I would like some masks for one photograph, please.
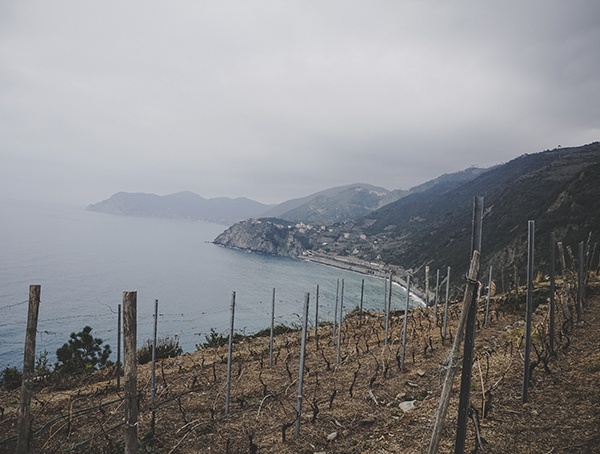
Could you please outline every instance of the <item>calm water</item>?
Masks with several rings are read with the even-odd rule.
[[[219,225],[195,221],[128,217],[88,212],[81,207],[0,199],[0,370],[9,365],[21,366],[27,314],[28,289],[30,284],[41,284],[41,297],[36,352],[48,351],[53,362],[55,350],[68,340],[69,334],[90,324],[94,335],[110,344],[116,358],[117,312],[124,291],[137,291],[138,311],[138,345],[152,337],[154,301],[159,300],[158,337],[178,336],[184,351],[193,351],[211,329],[226,334],[229,328],[229,310],[232,292],[236,292],[236,330],[248,334],[270,326],[272,289],[276,287],[276,322],[290,324],[299,323],[305,293],[311,293],[311,322],[314,323],[314,298],[316,286],[320,286],[319,319],[333,319],[337,279],[345,281],[344,304],[350,310],[359,304],[361,280],[365,279],[364,307],[381,310],[384,306],[384,281],[305,261],[256,254],[223,248],[209,243],[226,227]],[[397,287],[393,307],[404,307],[405,297]]]

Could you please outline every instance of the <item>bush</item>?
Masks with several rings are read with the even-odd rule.
[[[156,352],[156,359],[161,359],[179,356],[184,352],[180,346],[177,338],[171,338],[167,337],[157,339]],[[152,340],[148,339],[144,343],[142,347],[137,352],[138,364],[146,364],[152,360],[152,350],[153,344]]]
[[[14,366],[9,366],[4,369],[0,374],[0,389],[11,390],[17,389],[21,386],[22,380],[22,372]]]
[[[56,351],[57,361],[55,371],[62,374],[78,374],[104,367],[111,364],[108,361],[111,351],[109,344],[102,347],[103,340],[99,338],[94,338],[91,334],[92,328],[86,325],[80,333],[71,333],[70,338],[65,344]]]
[[[209,334],[205,336],[206,342],[200,344],[196,344],[197,349],[205,348],[220,347],[228,344],[229,340],[229,335],[225,335],[217,332],[215,328],[211,328],[211,330]],[[244,336],[240,334],[234,334],[233,339],[234,343],[238,342],[244,338]]]

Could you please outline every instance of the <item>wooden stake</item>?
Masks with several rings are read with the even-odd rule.
[[[407,285],[406,290],[406,301],[404,317],[403,325],[402,344],[402,352],[400,368],[403,372],[404,367],[406,348],[407,329],[407,325],[409,310],[410,288],[410,282],[411,278],[410,274],[407,274],[406,281]]]
[[[479,269],[479,262],[480,256],[478,251],[474,251],[471,261],[469,273],[468,273],[462,310],[452,348],[446,362],[447,369],[439,404],[436,414],[434,426],[428,452],[428,454],[433,454],[437,453],[445,418],[447,412],[453,380],[458,367],[458,360],[460,352],[460,346],[463,340],[468,313],[477,296],[478,288],[477,276]]]
[[[137,437],[138,415],[137,376],[137,350],[136,346],[137,332],[137,292],[133,291],[125,291],[123,294],[123,326],[124,348],[124,384],[125,406],[125,425],[124,436],[125,454],[136,454],[138,441]]]
[[[227,370],[226,393],[225,412],[225,416],[229,415],[230,400],[231,380],[232,353],[233,340],[234,334],[234,325],[235,305],[236,293],[235,290],[232,294],[231,309],[230,330],[229,334],[228,355]]]
[[[40,285],[29,285],[29,299],[28,314],[25,341],[22,380],[19,415],[18,416],[18,428],[16,454],[23,454],[28,453],[30,416],[30,406],[33,389],[34,368],[37,325],[39,310],[41,287]]]
[[[276,289],[274,287],[273,289],[272,296],[271,319],[270,341],[269,342],[269,367],[273,367],[273,349],[274,331],[275,309],[275,293]]]
[[[300,432],[301,416],[302,412],[303,390],[303,386],[305,363],[306,343],[308,320],[308,312],[309,308],[310,294],[306,293],[305,299],[304,316],[302,333],[300,357],[299,372],[298,384],[297,403],[296,412],[297,410],[297,416],[295,428],[295,436],[299,438]]]
[[[533,291],[533,277],[534,255],[534,236],[535,224],[533,220],[529,220],[528,223],[528,253],[527,276],[527,287],[526,310],[525,342],[524,363],[524,368],[522,394],[522,403],[528,403],[528,391],[530,375],[529,370],[531,342],[532,305]]]

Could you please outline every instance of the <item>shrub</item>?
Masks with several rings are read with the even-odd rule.
[[[203,348],[220,347],[228,344],[229,340],[229,335],[225,335],[217,332],[215,328],[211,328],[211,330],[209,334],[205,336],[206,342],[200,344],[196,344],[196,348],[199,349]],[[234,334],[233,339],[233,343],[238,342],[244,338],[244,336],[240,334]]]
[[[156,359],[161,359],[179,356],[183,353],[183,351],[179,344],[177,337],[173,338],[166,337],[157,339],[156,350]],[[152,360],[152,353],[153,341],[149,339],[144,342],[141,348],[137,352],[138,364],[146,364]]]
[[[7,390],[12,390],[16,389],[20,387],[22,382],[22,372],[14,366],[5,367],[0,374],[0,388]]]
[[[57,361],[55,369],[58,373],[65,374],[79,374],[88,371],[90,371],[110,365],[108,359],[111,353],[110,345],[102,346],[103,340],[99,338],[94,338],[91,334],[92,328],[86,325],[80,333],[71,333],[70,338],[65,344],[56,351]]]

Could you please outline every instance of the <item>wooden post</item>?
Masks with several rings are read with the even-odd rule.
[[[402,344],[402,352],[400,368],[403,372],[404,367],[406,348],[407,329],[407,325],[409,310],[410,288],[411,275],[407,273],[406,281],[407,285],[406,290],[406,301],[404,317],[403,325]]]
[[[387,293],[387,297],[388,299],[386,305],[385,331],[385,335],[384,346],[387,346],[388,342],[389,332],[390,317],[391,309],[393,281],[393,272],[390,272],[389,285],[389,289]]]
[[[154,437],[155,433],[155,396],[156,392],[155,385],[156,354],[157,336],[158,314],[158,299],[156,299],[155,302],[154,327],[152,351],[151,383],[151,406],[152,410],[151,415],[151,436]]]
[[[336,365],[339,365],[340,361],[341,353],[340,354],[341,346],[341,336],[342,326],[344,298],[344,279],[342,279],[341,288],[340,302],[339,307],[339,317],[337,337],[337,346]]]
[[[475,325],[477,313],[477,298],[475,297],[470,307],[467,318],[465,329],[464,350],[462,368],[457,425],[457,430],[455,444],[455,453],[463,453],[464,451],[466,436],[466,429],[468,417],[468,409],[469,405],[475,335]],[[482,229],[483,207],[483,197],[475,197],[473,208],[472,237],[471,254],[475,251],[481,252]]]
[[[228,355],[227,368],[226,393],[225,412],[225,416],[229,415],[230,400],[231,380],[232,354],[234,331],[234,324],[235,304],[236,294],[235,290],[232,294],[231,307],[230,331],[229,334]]]
[[[319,316],[318,311],[319,313],[319,286],[317,283],[316,290],[315,311],[315,338],[316,348],[318,349],[319,345],[318,343],[319,339],[318,336]]]
[[[270,339],[269,344],[269,367],[273,367],[273,349],[274,331],[275,309],[275,293],[276,289],[274,287],[273,290],[272,294],[271,321]]]
[[[18,426],[16,454],[23,454],[28,452],[29,438],[30,414],[30,406],[33,389],[34,367],[35,359],[36,337],[39,309],[41,289],[41,285],[29,285],[29,299],[28,314],[25,341],[22,379],[19,414],[18,415]]]
[[[427,307],[429,307],[429,266],[426,266],[425,269],[425,302]]]
[[[437,453],[446,414],[448,408],[452,384],[458,365],[458,360],[460,352],[460,346],[463,339],[467,317],[471,304],[473,304],[478,292],[478,285],[477,278],[479,267],[479,251],[474,251],[471,261],[465,291],[462,310],[452,348],[446,362],[446,374],[436,416],[429,447],[428,454],[433,454]]]
[[[437,322],[438,302],[439,286],[440,272],[439,268],[437,269],[436,278],[435,301],[434,304],[434,326],[437,327]]]
[[[450,276],[451,268],[449,265],[447,268],[446,284],[445,303],[444,311],[443,326],[443,330],[442,343],[445,344],[446,337],[447,333],[447,320],[448,314],[449,298],[449,294]]]
[[[125,291],[123,294],[123,326],[124,348],[124,383],[125,405],[125,427],[124,436],[125,454],[133,454],[137,453],[138,404],[137,387],[137,351],[136,347],[137,331],[137,292],[133,291]]]
[[[488,287],[486,303],[486,308],[484,321],[484,325],[486,328],[488,323],[489,309],[491,292],[492,278],[492,267],[490,264],[489,270]]]
[[[335,345],[336,334],[337,320],[337,316],[339,300],[339,291],[340,283],[339,279],[337,279],[336,292],[335,304],[334,313],[334,322],[332,328],[332,345]]]
[[[116,368],[117,378],[116,382],[117,392],[121,391],[120,390],[121,368],[122,365],[121,362],[121,348],[122,340],[121,342],[122,320],[121,322],[122,316],[122,306],[120,303],[118,306],[118,316],[117,339],[117,361]]]
[[[532,307],[533,287],[534,246],[534,236],[535,224],[533,220],[529,220],[528,223],[528,252],[527,275],[527,288],[526,311],[525,342],[524,367],[522,395],[522,403],[528,403],[528,391],[530,374],[529,371],[530,360],[531,338]]]
[[[362,326],[363,320],[363,307],[364,293],[364,289],[365,279],[363,278],[361,282],[361,293],[360,298],[359,317],[359,326]]]
[[[305,363],[306,343],[308,320],[308,315],[310,294],[306,293],[305,299],[304,316],[302,333],[300,357],[299,372],[298,384],[297,403],[296,412],[297,410],[297,416],[295,428],[295,435],[297,438],[300,434],[300,429],[302,409],[303,393],[303,386]]]
[[[584,291],[585,280],[584,279],[584,272],[585,268],[584,263],[584,243],[580,242],[578,245],[578,257],[579,255],[578,264],[578,280],[577,303],[577,314],[578,322],[581,321],[583,311]]]
[[[555,233],[553,230],[551,233],[551,247],[550,280],[550,298],[549,331],[549,343],[550,351],[553,355],[555,352],[554,346],[555,342],[554,334],[555,332],[555,277],[556,247]]]

